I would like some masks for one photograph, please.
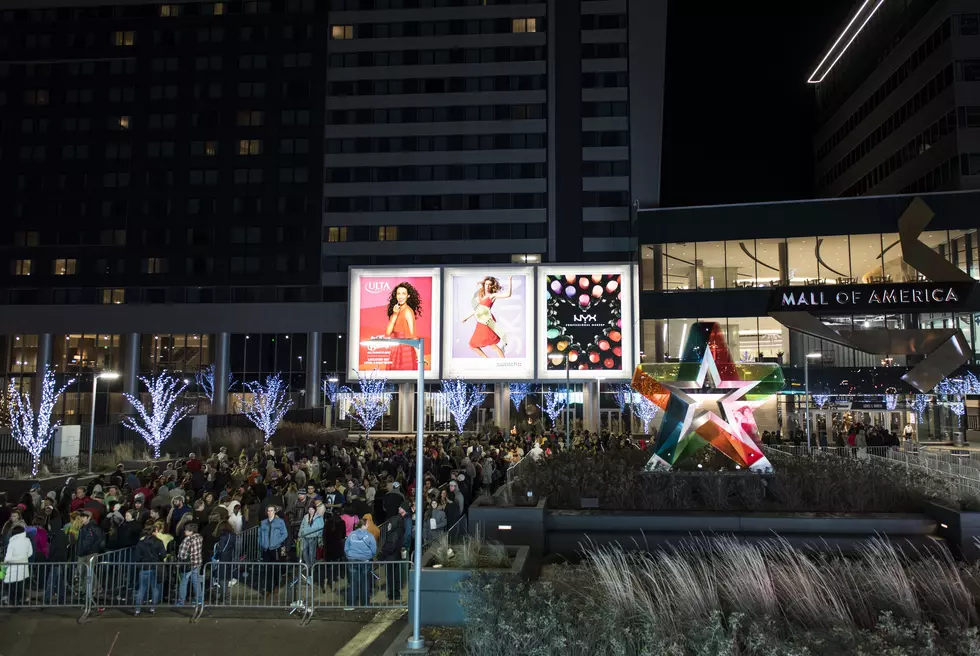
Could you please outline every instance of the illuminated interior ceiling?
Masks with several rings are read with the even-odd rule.
[[[759,447],[759,432],[753,414],[755,409],[782,389],[784,380],[780,365],[773,363],[754,364],[738,363],[733,360],[720,325],[715,322],[696,322],[688,330],[680,362],[641,364],[634,370],[633,388],[664,411],[653,455],[645,466],[646,470],[671,468],[692,456],[702,448],[709,445],[724,454],[740,467],[756,470],[770,470],[771,466]]]

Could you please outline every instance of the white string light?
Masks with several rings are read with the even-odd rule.
[[[151,398],[151,410],[147,409],[141,401],[129,394],[123,394],[139,415],[139,421],[133,417],[124,417],[122,424],[140,435],[153,448],[154,458],[160,458],[160,446],[172,433],[177,423],[190,413],[191,406],[175,406],[178,398],[188,386],[183,380],[163,370],[156,376],[142,377],[138,379],[146,386]]]
[[[357,375],[359,391],[355,393],[352,389],[346,386],[341,389],[352,396],[348,413],[362,426],[367,438],[370,438],[370,433],[379,420],[387,411],[390,405],[392,395],[388,388],[387,379],[382,375],[368,375],[360,371]]]
[[[636,417],[640,419],[643,425],[643,430],[644,434],[649,433],[650,424],[656,415],[659,409],[654,403],[641,394],[634,401],[632,405],[632,410]]]
[[[213,406],[214,397],[215,365],[211,364],[201,369],[195,374],[195,378],[198,385],[205,393],[205,394]],[[238,382],[234,378],[230,371],[228,374],[228,381],[227,392],[230,392]]]
[[[462,434],[467,420],[475,408],[483,403],[486,388],[484,384],[468,384],[459,376],[441,381],[443,396],[447,406],[455,421],[458,434]]]
[[[246,417],[263,433],[265,443],[268,443],[276,431],[280,422],[293,403],[288,397],[288,387],[281,377],[279,371],[275,374],[268,376],[264,384],[258,381],[246,383],[245,387],[252,396],[248,402],[242,394],[240,398]]]
[[[556,418],[560,415],[566,404],[567,397],[564,392],[557,392],[549,390],[544,393],[544,404],[543,409],[545,413],[549,418],[554,426]]]
[[[12,381],[9,388],[9,409],[12,437],[32,455],[32,476],[37,476],[40,463],[40,456],[61,424],[60,420],[52,423],[51,416],[59,397],[75,379],[70,379],[58,390],[56,386],[54,370],[45,365],[42,384],[42,397],[37,413],[34,413],[29,392],[19,392]]]
[[[509,386],[509,392],[511,400],[518,412],[520,412],[522,403],[531,392],[531,385],[527,383],[511,383]]]

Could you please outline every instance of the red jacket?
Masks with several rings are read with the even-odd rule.
[[[195,459],[188,460],[185,464],[186,468],[190,471],[194,472],[195,471],[201,471],[202,465],[200,461],[195,458]]]
[[[72,499],[70,506],[70,511],[75,512],[81,509],[92,498],[85,496],[80,498],[76,497]]]

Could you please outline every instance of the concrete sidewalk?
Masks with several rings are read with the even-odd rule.
[[[0,656],[36,656],[40,654],[62,654],[74,656],[200,656],[219,654],[306,654],[350,656],[357,654],[381,656],[406,624],[407,614],[403,611],[376,611],[328,612],[315,616],[310,625],[301,627],[297,618],[283,614],[274,617],[271,613],[206,614],[197,624],[190,624],[187,615],[160,608],[154,617],[146,614],[139,617],[111,610],[83,624],[77,624],[78,614],[61,611],[22,611],[18,613],[0,612]]]

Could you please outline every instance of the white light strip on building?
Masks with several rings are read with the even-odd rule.
[[[878,0],[873,9],[866,15],[864,20],[858,28],[851,33],[851,29],[861,16],[867,7],[874,0],[866,0],[861,6],[835,41],[809,78],[807,83],[816,84],[822,82],[875,14],[880,7],[884,4],[885,0]],[[837,47],[850,33],[850,38],[827,68],[820,74],[822,68],[829,58],[833,56]]]

